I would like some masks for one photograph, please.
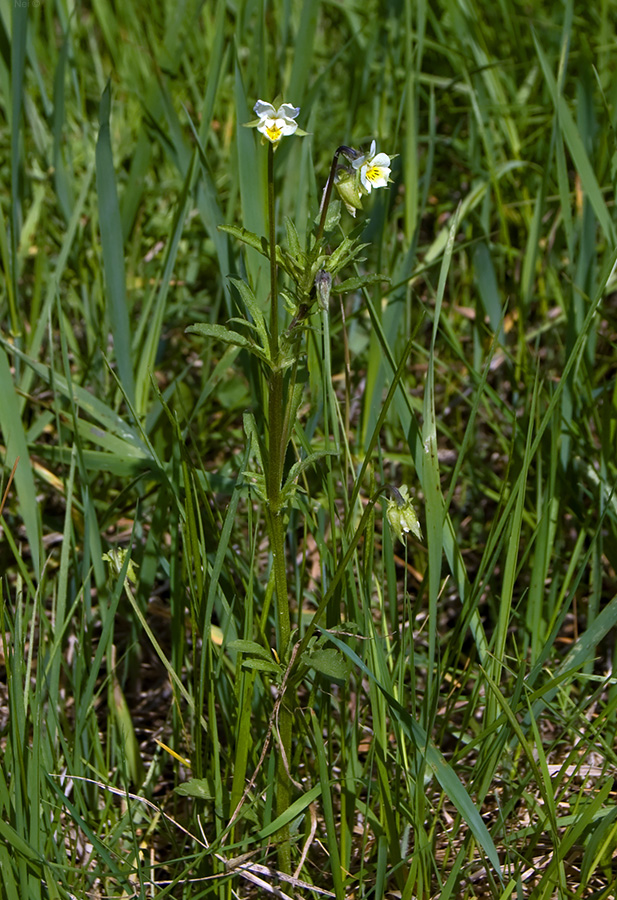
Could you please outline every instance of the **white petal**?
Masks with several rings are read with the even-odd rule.
[[[283,136],[288,136],[294,133],[298,126],[296,122],[289,119],[277,118],[276,124],[281,130]]]
[[[372,187],[376,188],[385,187],[387,186],[388,182],[387,178],[380,175],[380,176],[372,180]]]
[[[364,164],[360,171],[360,177],[362,186],[369,195],[373,186],[367,177],[368,164]]]
[[[352,161],[352,167],[356,169],[360,169],[366,164],[372,164],[373,157],[375,153],[376,145],[375,139],[371,142],[371,147],[369,152],[360,156],[356,159]]]
[[[390,158],[383,152],[378,154],[370,160],[372,165],[381,168],[385,168],[389,167],[390,163]]]
[[[283,103],[276,112],[276,116],[279,118],[284,118],[295,119],[300,112],[300,108],[296,108],[291,105],[287,103]]]
[[[272,104],[266,102],[261,100],[258,100],[254,107],[254,111],[259,118],[264,118],[268,117],[275,118],[277,113]]]

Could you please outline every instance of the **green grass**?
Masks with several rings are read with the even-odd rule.
[[[0,6],[0,568],[0,898],[118,898],[287,897],[609,900],[617,886],[615,627],[617,623],[616,372],[617,3],[422,2],[232,2],[76,5],[45,1]],[[247,123],[255,101],[278,95],[302,109],[297,121],[311,136],[284,139],[274,158],[277,241],[288,250],[307,247],[335,148],[344,145],[396,154],[389,189],[377,191],[328,238],[334,251],[350,233],[367,246],[337,280],[380,273],[391,279],[332,294],[328,316],[315,311],[295,368],[297,410],[286,471],[300,459],[295,499],[284,517],[286,570],[273,557],[272,523],[259,489],[268,466],[268,367],[245,349],[203,337],[252,309],[253,323],[269,317],[270,260],[235,237],[239,226],[268,237],[267,152]],[[425,539],[396,543],[386,525],[387,485],[410,487]],[[293,632],[283,659],[278,599],[284,576]],[[280,751],[290,721],[292,741],[286,762]]]

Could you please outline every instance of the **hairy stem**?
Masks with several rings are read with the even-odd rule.
[[[278,294],[277,289],[277,274],[275,228],[274,187],[274,179],[273,164],[274,154],[273,145],[269,143],[268,150],[268,208],[269,230],[270,270],[270,285],[271,289],[270,308],[270,347],[273,366],[277,364],[279,352]]]
[[[277,637],[277,652],[280,660],[284,662],[289,647],[291,630],[285,552],[285,533],[281,490],[287,439],[284,433],[284,424],[286,409],[292,398],[284,396],[284,378],[280,355],[274,200],[273,147],[270,143],[268,150],[268,197],[270,272],[270,351],[272,367],[269,374],[268,395],[268,450],[266,467],[267,517],[276,593]],[[290,802],[291,786],[285,762],[291,759],[292,714],[283,700],[279,716],[278,730],[281,742],[277,764],[276,805],[277,816],[282,814],[288,809]],[[289,874],[291,870],[291,855],[288,825],[280,831],[280,843],[278,853],[278,865],[281,871]]]

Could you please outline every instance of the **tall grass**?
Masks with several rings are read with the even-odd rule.
[[[0,489],[0,896],[22,898],[322,896],[366,898],[607,898],[614,896],[617,877],[615,626],[617,622],[615,463],[615,46],[616,4],[438,2],[243,2],[75,5],[43,0],[0,7],[1,172],[0,177],[0,414],[2,473]],[[276,241],[304,247],[313,229],[333,153],[341,144],[396,153],[390,188],[373,194],[356,220],[344,217],[331,245],[350,233],[366,245],[361,260],[338,280],[379,273],[390,278],[333,295],[328,315],[313,314],[298,367],[299,406],[286,466],[323,450],[319,465],[303,468],[285,523],[285,573],[293,629],[286,658],[277,654],[277,598],[258,450],[268,430],[264,367],[246,351],[184,332],[195,321],[221,327],[241,314],[244,282],[267,318],[270,288],[269,258],[233,237],[240,226],[268,239],[267,155],[246,123],[256,100],[279,94],[301,108],[300,124],[312,137],[282,143],[274,158]],[[425,540],[395,541],[386,524],[387,487],[410,486]],[[282,704],[293,737],[288,758],[281,759]],[[289,776],[286,809],[276,789]]]

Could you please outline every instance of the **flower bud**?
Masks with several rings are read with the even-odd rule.
[[[358,179],[346,167],[338,167],[335,177],[335,187],[348,212],[354,217],[357,209],[362,209],[362,195],[358,183]]]
[[[402,485],[400,491],[394,487],[389,487],[395,497],[388,500],[386,513],[393,537],[405,542],[405,535],[412,533],[418,540],[422,540],[422,533],[418,518],[409,495],[409,490],[406,485]]]
[[[332,277],[330,273],[322,269],[317,272],[315,279],[315,287],[318,301],[322,309],[327,310],[329,307],[330,294],[332,285]]]

